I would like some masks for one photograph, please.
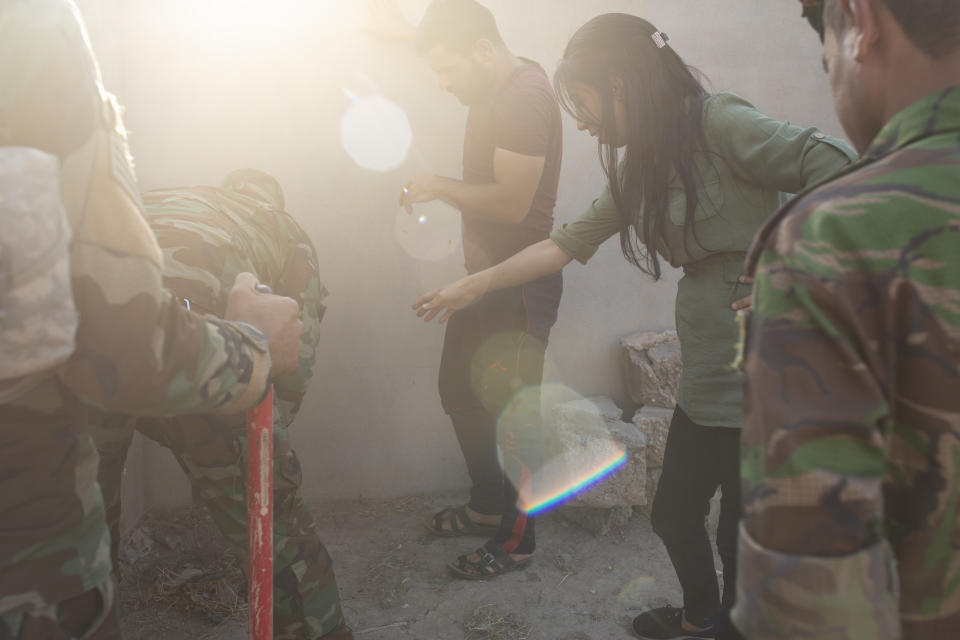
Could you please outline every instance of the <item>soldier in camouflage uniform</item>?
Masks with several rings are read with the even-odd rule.
[[[58,158],[35,149],[20,147],[0,147],[0,404],[9,401],[27,392],[74,352],[77,317],[70,285],[68,250],[70,227],[60,199]]]
[[[117,104],[104,89],[77,8],[67,0],[4,0],[0,5],[0,146],[30,146],[58,158],[61,201],[72,233],[69,255],[71,286],[78,316],[74,353],[54,372],[21,394],[0,403],[0,640],[102,639],[119,637],[103,501],[96,479],[98,455],[86,428],[86,405],[146,415],[216,412],[232,415],[257,403],[265,395],[271,371],[293,371],[300,344],[297,304],[291,299],[255,294],[253,277],[247,273],[231,292],[227,317],[247,320],[255,326],[194,315],[162,288],[160,250],[145,220]]]
[[[353,638],[344,623],[331,561],[317,533],[313,519],[300,494],[301,476],[300,463],[290,445],[288,429],[298,410],[312,372],[326,292],[319,279],[315,249],[307,235],[284,209],[284,199],[279,184],[269,175],[250,169],[231,172],[221,188],[203,187],[157,190],[144,195],[148,220],[164,253],[164,284],[195,311],[223,315],[229,285],[239,272],[251,272],[276,292],[298,301],[301,311],[303,345],[296,374],[275,379],[275,477],[275,569],[274,620],[275,639]],[[245,417],[240,414],[233,416],[194,416],[165,420],[136,420],[114,415],[104,419],[93,434],[101,456],[100,479],[113,541],[119,540],[120,483],[124,461],[135,428],[172,451],[190,479],[195,499],[207,506],[232,551],[246,568],[247,524],[245,489]]]
[[[954,0],[827,0],[824,6],[806,0],[805,11],[824,36],[824,57],[840,119],[863,158],[848,170],[792,201],[761,230],[749,255],[748,270],[756,279],[745,345],[746,417],[742,446],[744,518],[740,531],[738,595],[733,621],[750,640],[799,638],[949,640],[960,638],[960,4]]]

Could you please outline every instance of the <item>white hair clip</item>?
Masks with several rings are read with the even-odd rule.
[[[657,31],[651,35],[654,42],[658,49],[661,49],[665,47],[667,42],[669,39],[667,34]]]

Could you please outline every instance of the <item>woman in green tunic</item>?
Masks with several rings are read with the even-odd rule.
[[[624,14],[606,14],[589,21],[570,39],[556,73],[555,83],[562,105],[597,140],[608,186],[579,219],[500,264],[422,296],[413,307],[428,321],[439,316],[440,322],[489,291],[520,285],[559,270],[574,259],[584,264],[604,241],[618,233],[625,258],[656,280],[661,274],[661,259],[683,270],[676,302],[676,323],[682,350],[683,374],[651,518],[655,532],[663,539],[684,593],[683,609],[666,607],[646,611],[634,619],[634,631],[642,638],[715,637],[718,615],[734,601],[736,528],[740,510],[739,443],[743,396],[739,374],[731,369],[738,332],[733,305],[750,291],[740,280],[744,256],[759,225],[779,207],[783,193],[797,193],[830,176],[856,157],[850,147],[811,128],[802,128],[768,118],[736,94],[710,95],[657,29],[641,18]],[[704,521],[711,498],[720,486],[723,495],[716,543],[723,565],[723,593],[721,597]]]

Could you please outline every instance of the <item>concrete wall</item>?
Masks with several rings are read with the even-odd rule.
[[[295,440],[304,468],[306,498],[377,497],[464,487],[467,481],[456,442],[438,402],[435,382],[442,332],[436,325],[424,325],[408,309],[420,292],[462,275],[460,254],[435,263],[412,259],[398,244],[395,234],[396,199],[402,182],[423,170],[457,176],[465,111],[454,98],[439,91],[432,76],[410,50],[372,40],[359,31],[365,4],[359,0],[231,0],[80,0],[109,87],[123,102],[143,188],[217,182],[233,167],[255,166],[275,174],[286,188],[288,207],[311,233],[319,252],[322,275],[331,293],[314,383],[295,427]],[[747,97],[770,115],[839,132],[820,65],[818,40],[799,17],[798,3],[752,0],[487,0],[513,52],[539,60],[550,73],[574,29],[593,15],[614,10],[644,15],[669,34],[671,45],[710,78],[712,91],[731,90]],[[676,272],[653,284],[622,260],[615,239],[604,247],[589,267],[569,266],[560,317],[551,339],[549,375],[583,394],[622,395],[617,340],[635,330],[672,328]],[[351,102],[345,89],[360,97],[381,93],[405,109],[414,133],[413,149],[400,167],[388,172],[367,171],[352,163],[339,142],[340,118]],[[565,117],[565,154],[557,222],[573,220],[602,187],[594,142]],[[147,446],[140,472],[145,475],[145,504],[167,506],[189,499],[173,461]],[[419,19],[427,0],[400,0],[410,20]]]

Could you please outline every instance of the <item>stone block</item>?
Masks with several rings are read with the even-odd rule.
[[[639,433],[643,435],[646,443],[645,453],[647,469],[658,469],[662,467],[668,433],[674,410],[648,406],[642,408],[636,412],[633,418],[633,424]]]
[[[607,423],[618,423],[622,421],[623,411],[610,398],[601,396],[577,399],[557,404],[551,411],[551,416],[556,420],[568,422],[574,422],[581,421],[586,424],[592,422],[598,417]]]
[[[634,425],[621,421],[622,413],[611,400],[604,397],[571,401],[558,405],[550,412],[548,421],[553,435],[549,459],[540,476],[540,486],[561,487],[589,477],[615,460],[619,453],[625,453],[628,459],[619,469],[569,502],[571,506],[606,509],[644,504],[646,500],[646,439]]]
[[[682,369],[680,345],[675,331],[666,331],[661,333],[651,332],[638,333],[621,339],[623,350],[624,373],[631,399],[640,406],[675,407]]]
[[[564,506],[559,510],[559,514],[562,519],[596,535],[607,535],[610,531],[626,526],[633,514],[633,506],[619,506],[606,509],[590,507],[574,506]]]
[[[651,514],[653,503],[662,469],[657,467],[656,469],[647,469],[646,486],[646,504],[637,507],[637,512],[649,518]]]

